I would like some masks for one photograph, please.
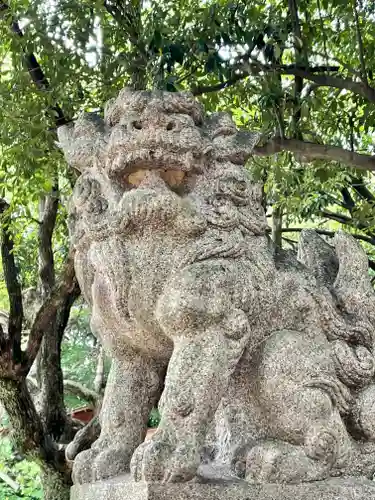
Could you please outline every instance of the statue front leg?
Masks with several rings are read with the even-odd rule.
[[[160,389],[160,380],[157,365],[137,354],[130,352],[128,356],[120,359],[113,359],[100,416],[101,426],[101,433],[99,439],[93,444],[92,448],[79,454],[74,461],[73,472],[73,482],[81,484],[116,476],[129,470],[131,457],[134,451],[144,440],[147,429],[147,423],[150,411],[157,400]]]
[[[207,264],[202,264],[179,277],[174,286],[168,287],[168,292],[159,302],[157,315],[164,330],[174,342],[174,351],[168,368],[165,386],[160,405],[162,417],[158,431],[149,442],[141,445],[135,453],[132,462],[132,473],[136,480],[175,482],[187,481],[193,478],[200,463],[201,454],[208,428],[227,387],[229,379],[242,355],[250,334],[247,317],[243,311],[235,307],[230,301],[226,283],[225,270],[215,268],[209,280],[205,272]]]

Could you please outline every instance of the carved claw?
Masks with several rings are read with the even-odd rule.
[[[194,477],[200,461],[200,457],[195,446],[186,445],[176,448],[161,433],[157,432],[151,440],[140,445],[134,454],[131,463],[131,473],[135,481],[158,482],[166,483],[171,482],[186,482],[190,480]]]
[[[83,484],[102,480],[117,476],[123,473],[128,472],[129,468],[129,451],[121,447],[111,447],[101,451],[93,449],[80,453],[75,460],[73,468],[72,476],[74,484]]]
[[[276,443],[271,441],[263,443],[253,448],[247,456],[246,467],[246,481],[255,484],[263,484],[272,482],[279,483],[290,483],[290,484],[309,481],[321,480],[328,477],[332,464],[317,459],[313,459],[307,456],[302,446],[296,446],[281,442]]]
[[[72,474],[73,484],[83,484],[90,483],[93,479],[93,472],[92,465],[94,460],[98,453],[96,450],[90,449],[78,454],[74,461],[73,469]]]
[[[164,477],[164,465],[168,459],[171,452],[171,448],[169,443],[153,436],[149,441],[143,443],[138,447],[133,455],[130,466],[131,475],[136,482],[142,481],[153,482],[161,482]]]

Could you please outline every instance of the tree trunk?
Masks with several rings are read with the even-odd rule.
[[[12,428],[12,436],[16,447],[24,454],[28,454],[33,453],[37,454],[43,440],[43,429],[30,394],[27,387],[25,380],[19,380],[0,378],[0,399],[8,415]]]
[[[41,479],[43,487],[43,496],[44,500],[69,500],[70,496],[70,490],[71,484],[67,482],[63,475],[57,471],[53,467],[49,467],[43,464],[42,468]]]
[[[39,354],[39,364],[38,375],[40,382],[40,393],[39,398],[41,410],[41,414],[45,428],[53,437],[54,439],[59,440],[65,429],[67,419],[63,396],[64,392],[63,387],[63,375],[61,367],[61,355],[60,351],[61,345],[61,341],[56,333],[56,320],[50,326],[47,331],[45,331]]]
[[[64,435],[64,441],[72,439],[70,422],[66,414],[64,395],[63,375],[61,367],[61,343],[72,305],[80,291],[76,286],[71,295],[67,296],[52,318],[45,331],[38,357],[38,382],[40,389],[40,395],[39,399],[42,421],[46,432],[57,441]],[[39,283],[42,295],[44,299],[50,294],[56,282],[53,246],[52,242],[58,211],[59,199],[57,178],[50,194],[41,198],[39,205],[39,213],[40,223],[38,235],[39,243]]]
[[[20,380],[0,378],[0,398],[7,412],[12,429],[12,437],[16,448],[22,452],[26,457],[39,463],[42,469],[42,482],[44,490],[44,500],[69,500],[69,493],[71,485],[70,473],[65,462],[64,453],[55,448],[52,441],[48,435],[44,433],[43,426],[33,402],[24,379]]]
[[[77,285],[70,295],[65,300],[57,312],[54,320],[44,335],[39,356],[39,365],[38,374],[40,378],[40,391],[41,415],[47,432],[56,440],[70,441],[73,437],[72,433],[71,422],[66,413],[64,398],[64,387],[63,374],[61,366],[61,345],[64,333],[69,317],[71,308],[75,300],[79,294],[79,288]]]

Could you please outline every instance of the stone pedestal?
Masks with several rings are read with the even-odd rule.
[[[71,494],[71,500],[355,500],[375,500],[375,483],[367,480],[361,480],[353,478],[343,479],[333,479],[295,485],[268,484],[264,485],[252,485],[240,480],[227,481],[211,480],[181,484],[134,483],[127,475],[107,481],[103,481],[90,484],[73,486]]]

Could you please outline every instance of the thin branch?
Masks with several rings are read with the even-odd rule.
[[[288,68],[264,66],[263,67],[263,71],[274,71],[281,74],[299,76],[315,83],[321,86],[337,88],[343,90],[348,90],[363,97],[371,102],[375,102],[375,89],[360,82],[355,82],[354,80],[325,74],[326,75],[312,73],[309,69],[305,69],[294,67]]]
[[[73,380],[64,380],[64,387],[66,391],[82,399],[84,399],[91,403],[95,406],[100,397],[100,394]]]
[[[325,74],[318,74],[317,68],[303,68],[292,65],[267,65],[253,59],[251,64],[246,64],[246,69],[227,81],[219,84],[205,87],[200,87],[192,89],[193,95],[200,95],[204,93],[213,92],[226,88],[235,84],[239,81],[243,80],[252,75],[257,77],[262,72],[267,73],[272,72],[285,75],[297,76],[313,82],[320,86],[331,87],[343,90],[348,90],[363,97],[371,102],[375,102],[375,89],[361,82],[357,82],[351,79]],[[340,68],[332,66],[331,70],[337,72]]]
[[[336,205],[340,206],[341,208],[348,209],[348,207],[346,206],[344,201],[342,201],[336,197],[331,194],[326,192],[322,189],[323,190],[318,190],[317,193],[324,197],[328,198],[329,199]]]
[[[363,179],[359,178],[352,178],[351,186],[357,193],[360,197],[370,203],[374,204],[375,202],[375,197],[373,193],[368,189],[364,183]]]
[[[42,223],[39,220],[31,216],[25,215],[20,215],[16,217],[19,219],[23,219],[31,222],[38,225],[38,226]]]
[[[68,461],[73,461],[78,454],[79,453],[89,448],[98,438],[100,434],[101,429],[99,417],[98,415],[95,415],[93,419],[82,429],[78,431],[72,442],[67,446],[65,454]]]
[[[195,96],[199,96],[206,93],[209,93],[218,91],[223,90],[234,85],[250,76],[250,73],[240,73],[233,76],[233,77],[224,82],[217,84],[206,86],[197,87],[192,89],[192,94]]]
[[[372,238],[367,236],[355,234],[350,233],[353,238],[372,244],[370,245],[375,245],[375,238]],[[287,228],[282,228],[281,232],[284,233],[291,233],[295,232],[296,233],[301,232],[307,228],[295,227],[289,227]],[[335,231],[324,230],[320,229],[315,229],[314,227],[314,231],[319,234],[331,237],[334,237],[336,233]]]
[[[298,242],[285,237],[282,237],[282,240],[286,242],[292,246],[294,249],[295,247],[298,243]]]
[[[303,42],[299,19],[298,6],[296,0],[288,0],[289,13],[293,26],[293,30],[295,38],[295,42],[299,41],[302,45],[300,48],[299,43],[294,43],[295,61],[297,67],[308,67],[308,60],[305,48]],[[293,136],[297,139],[303,139],[302,135],[300,131],[301,107],[300,99],[303,88],[303,77],[296,75],[294,85],[293,126]]]
[[[361,71],[361,78],[364,84],[368,87],[368,81],[364,53],[364,49],[362,36],[360,28],[360,23],[357,9],[357,5],[356,0],[352,0],[352,5],[355,23],[357,40],[359,55]]]
[[[345,69],[354,76],[359,77],[359,79],[361,75],[360,71],[359,71],[348,64],[336,55],[331,54],[329,58],[336,63],[337,63],[341,66],[340,67]],[[315,50],[311,51],[311,56],[321,58],[326,58],[326,54],[320,52]],[[338,72],[340,68],[337,68],[336,72]]]
[[[192,95],[199,96],[205,93],[209,93],[219,91],[235,85],[239,82],[244,80],[250,76],[258,76],[261,71],[271,72],[272,71],[277,71],[282,75],[284,70],[288,74],[294,74],[289,72],[296,69],[296,65],[286,65],[268,66],[254,60],[253,63],[239,64],[238,69],[239,72],[235,74],[230,78],[224,82],[207,86],[194,87],[191,89]],[[314,66],[307,69],[313,74],[323,72],[335,72],[339,71],[339,66]]]
[[[258,156],[267,156],[279,153],[283,151],[289,151],[303,156],[302,161],[309,162],[316,160],[322,160],[338,162],[357,169],[367,171],[375,171],[375,156],[361,154],[347,150],[337,146],[313,143],[305,141],[293,139],[274,138],[265,144],[254,148],[254,154]]]
[[[369,224],[364,222],[360,222],[353,219],[352,218],[340,213],[336,213],[328,211],[329,210],[321,211],[321,216],[331,220],[333,220],[342,224],[351,226],[351,227],[365,231],[368,231],[370,235],[373,239],[373,242],[375,242],[375,238],[369,230]]]
[[[314,82],[320,86],[324,86],[336,88],[342,90],[349,90],[356,94],[363,96],[371,102],[375,102],[375,89],[361,82],[357,82],[351,79],[320,73],[325,73],[332,72],[336,73],[339,71],[339,67],[329,67],[321,66],[311,67],[306,65],[306,67],[299,67],[296,65],[274,65],[264,64],[255,58],[251,58],[251,63],[246,64],[246,74],[258,75],[262,72],[266,73],[271,72],[286,75],[298,76],[307,80]]]
[[[126,2],[119,0],[104,0],[104,7],[117,23],[133,47],[133,49],[129,57],[131,64],[131,82],[134,90],[142,90],[146,85],[147,51],[146,46],[142,37],[142,0],[134,0],[131,2]]]
[[[0,471],[0,479],[4,482],[15,491],[18,492],[20,489],[21,488],[19,484],[16,482],[8,475],[3,471]]]
[[[50,90],[50,84],[41,67],[36,57],[33,53],[26,53],[23,47],[22,49],[23,53],[23,62],[33,82],[38,89],[45,92]],[[8,4],[0,1],[0,14],[8,23],[11,31],[18,39],[23,40],[24,34],[20,27],[18,20],[14,17]],[[57,128],[58,127],[68,123],[71,121],[66,118],[60,106],[57,103],[50,107]]]
[[[328,58],[327,43],[327,39],[324,27],[324,24],[322,16],[320,0],[317,0],[317,5],[319,13],[319,16],[322,34],[323,42],[324,53],[325,55],[326,61],[328,64],[329,56]]]
[[[100,394],[105,386],[106,382],[105,381],[105,352],[103,346],[100,346],[98,354],[97,361],[96,373],[93,385],[95,390],[98,394]]]

